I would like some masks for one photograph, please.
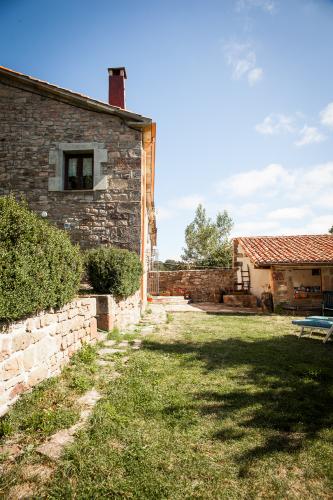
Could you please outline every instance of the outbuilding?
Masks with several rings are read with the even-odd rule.
[[[264,292],[271,292],[275,308],[279,304],[288,309],[301,310],[321,308],[324,291],[333,291],[333,235],[320,235],[270,236],[248,237],[234,238],[233,264],[237,271],[237,280],[238,284],[249,291],[260,300]]]

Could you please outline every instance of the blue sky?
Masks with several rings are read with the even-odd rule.
[[[196,205],[201,201],[213,217],[218,210],[227,209],[235,222],[233,235],[257,235],[323,233],[333,224],[333,75],[332,52],[333,30],[333,2],[326,0],[148,0],[144,2],[105,0],[0,0],[0,64],[102,100],[107,100],[107,67],[124,65],[127,69],[127,108],[154,118],[158,127],[156,174],[156,201],[158,220],[158,245],[162,259],[179,257],[184,241],[184,228],[193,218]]]

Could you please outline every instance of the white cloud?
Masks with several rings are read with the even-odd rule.
[[[326,200],[333,190],[333,161],[323,164],[319,164],[308,168],[288,169],[278,164],[271,164],[261,169],[255,169],[231,175],[219,183],[217,189],[218,193],[222,194],[231,198],[238,197],[247,198],[251,198],[255,195],[255,203],[259,199],[262,203],[267,197],[274,196],[278,196],[280,200],[289,201],[288,207],[291,200],[306,200],[307,204],[319,204],[321,199]]]
[[[310,127],[306,125],[299,132],[300,137],[295,143],[296,146],[302,146],[322,142],[326,140],[326,136],[319,131],[316,127]]]
[[[249,216],[256,215],[263,206],[264,205],[261,203],[255,203],[251,202],[253,203],[248,203],[241,205],[237,205],[234,210],[230,210],[230,213],[233,213],[233,211],[237,211],[240,213],[245,213]]]
[[[233,175],[226,179],[218,185],[218,192],[223,193],[228,192],[234,196],[247,197],[251,196],[259,192],[262,192],[263,196],[271,195],[278,185],[291,182],[292,178],[288,172],[283,166],[276,164],[271,164],[260,170],[256,169]]]
[[[280,208],[272,211],[267,214],[267,219],[280,220],[301,219],[311,214],[311,210],[307,207],[287,207],[283,208]]]
[[[233,236],[248,235],[247,236],[264,234],[268,235],[272,234],[276,234],[276,230],[280,227],[277,221],[256,220],[252,220],[254,221],[242,222],[236,223],[232,233]]]
[[[295,173],[295,184],[296,188],[290,194],[293,198],[306,199],[310,200],[312,198],[314,203],[318,203],[322,197],[326,197],[328,193],[333,191],[333,162],[328,162],[328,163],[316,165],[307,169],[301,169]]]
[[[247,77],[249,84],[253,85],[262,79],[263,75],[263,69],[256,66],[256,54],[251,44],[249,43],[230,42],[224,46],[224,52],[227,64],[231,67],[233,79],[238,80],[242,79],[243,77]]]
[[[282,165],[272,164],[260,169],[255,169],[229,176],[220,183],[218,190],[223,197],[223,201],[226,205],[230,200],[235,207],[230,213],[235,221],[234,235],[256,235],[263,234],[267,235],[284,234],[310,234],[327,233],[333,222],[333,197],[331,193],[333,189],[333,161],[302,168],[286,168]],[[234,200],[238,201],[237,205]]]
[[[323,142],[327,139],[326,135],[317,127],[304,124],[304,114],[299,112],[287,115],[282,113],[272,113],[265,117],[263,121],[255,126],[255,130],[259,133],[265,135],[278,135],[284,133],[296,134],[299,136],[295,142],[295,145],[299,147],[311,144],[317,144]],[[329,124],[329,113],[328,110],[325,116],[326,124]],[[331,117],[333,127],[333,104],[332,102]],[[324,110],[320,115],[323,117]],[[322,123],[324,123],[323,118],[322,119]]]
[[[294,116],[277,113],[272,113],[266,117],[263,121],[255,126],[255,130],[260,133],[264,135],[277,135],[281,133],[291,133],[295,131],[295,120]]]
[[[324,208],[333,209],[333,198],[332,194],[326,194],[322,193],[320,197],[314,202],[316,206],[322,207]],[[333,188],[332,186],[332,190],[333,192]]]
[[[205,201],[203,196],[198,195],[193,195],[185,196],[170,200],[166,204],[166,206],[161,206],[156,209],[156,217],[158,222],[172,219],[176,217],[179,210],[192,210],[196,209],[199,204]]]
[[[199,204],[204,202],[204,197],[199,195],[190,195],[182,197],[169,201],[169,205],[179,209],[196,209]]]
[[[322,124],[328,127],[333,128],[333,102],[330,102],[320,113],[320,119]]]
[[[255,68],[248,72],[247,78],[250,85],[252,86],[254,85],[262,79],[263,75],[263,69],[258,67]]]
[[[236,11],[240,11],[244,9],[249,9],[257,7],[267,12],[272,13],[274,12],[276,7],[275,2],[276,1],[270,0],[237,0],[236,5]]]
[[[333,215],[333,211],[329,214],[321,215],[314,217],[312,221],[308,224],[305,226],[306,230],[306,234],[324,234],[328,232],[328,230],[332,227]]]

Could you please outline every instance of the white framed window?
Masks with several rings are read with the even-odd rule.
[[[107,150],[104,144],[100,143],[58,143],[54,149],[50,150],[49,155],[49,165],[55,165],[55,177],[49,177],[48,186],[48,191],[61,191],[96,190],[107,190],[107,177],[102,170],[102,163],[107,163]]]

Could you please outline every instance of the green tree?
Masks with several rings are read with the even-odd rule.
[[[194,220],[186,227],[185,234],[185,240],[186,246],[183,250],[182,260],[189,264],[197,266],[216,267],[225,267],[231,265],[232,251],[230,237],[230,233],[233,225],[233,221],[226,210],[217,214],[215,221],[208,217],[205,209],[200,203],[196,210]]]
[[[173,259],[166,259],[164,263],[164,270],[168,270],[172,271],[173,270],[177,270],[182,269],[182,263]]]
[[[333,234],[333,224],[331,228],[330,228],[328,232],[332,234]]]

